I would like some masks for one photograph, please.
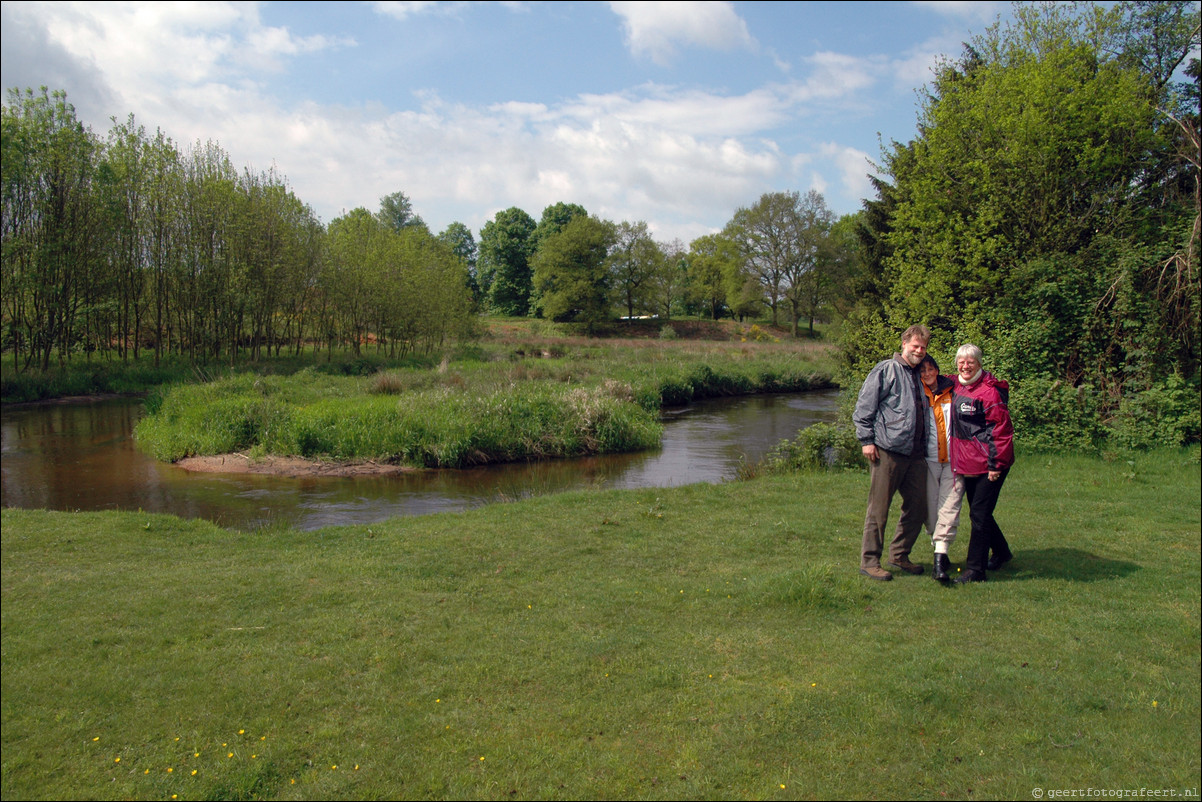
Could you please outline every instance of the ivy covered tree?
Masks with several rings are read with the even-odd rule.
[[[534,252],[533,235],[537,224],[526,212],[515,206],[500,212],[482,228],[479,246],[478,279],[481,290],[492,309],[503,315],[526,316],[530,310],[531,293],[533,289],[530,259]]]

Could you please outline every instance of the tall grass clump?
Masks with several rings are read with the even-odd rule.
[[[159,385],[189,380],[195,375],[191,364],[184,360],[175,358],[163,360],[158,367],[146,360],[125,362],[117,361],[92,361],[76,358],[45,372],[35,371],[17,372],[10,362],[4,362],[0,384],[0,398],[5,403],[24,403],[56,398],[102,394],[131,394],[144,393]]]
[[[598,388],[572,388],[530,385],[473,396],[444,387],[405,395],[400,399],[369,399],[348,407],[340,402],[321,402],[296,413],[294,420],[294,454],[337,459],[370,458],[436,468],[642,450],[658,445],[662,427],[651,413]]]

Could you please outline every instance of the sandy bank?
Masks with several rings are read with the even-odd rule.
[[[268,456],[253,460],[246,455],[235,453],[222,455],[187,457],[174,464],[187,471],[203,473],[262,474],[292,477],[325,476],[336,477],[381,476],[415,471],[411,467],[366,461],[362,462],[327,462],[291,457]]]

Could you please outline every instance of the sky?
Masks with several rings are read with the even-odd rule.
[[[401,190],[435,234],[460,221],[475,233],[500,211],[517,206],[537,221],[548,205],[566,201],[613,222],[644,222],[658,241],[684,243],[721,229],[740,207],[752,206],[765,192],[818,190],[836,216],[857,212],[873,193],[868,178],[889,143],[915,137],[920,94],[939,58],[959,58],[963,45],[1009,11],[1008,2],[673,2],[3,2],[0,6],[0,64],[4,89],[64,89],[79,118],[102,137],[131,114],[151,133],[160,128],[183,152],[198,142],[216,142],[236,166],[258,172],[274,168],[326,224],[357,206],[377,211],[381,197]]]

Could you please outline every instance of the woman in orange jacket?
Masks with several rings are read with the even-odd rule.
[[[951,403],[954,384],[950,377],[940,375],[937,362],[928,353],[918,367],[927,400],[927,497],[928,507],[926,526],[934,547],[933,579],[946,583],[950,578],[949,546],[955,541],[963,493],[956,491],[950,459]]]

